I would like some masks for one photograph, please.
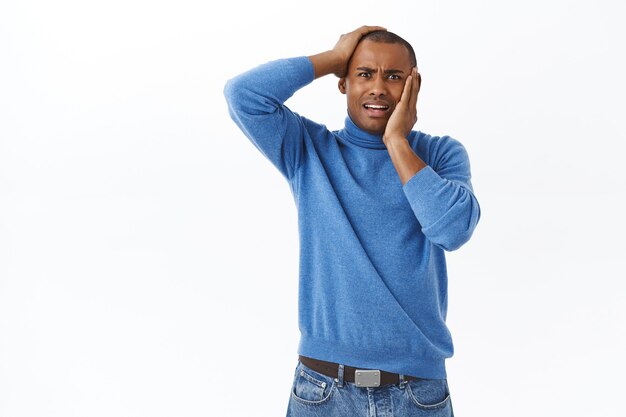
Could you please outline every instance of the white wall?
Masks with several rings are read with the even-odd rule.
[[[205,1],[95,1],[3,1],[0,9],[0,416],[284,416],[298,352],[297,301],[298,243],[295,207],[287,183],[244,137],[227,115],[222,90],[225,80],[253,66],[275,58],[312,54],[332,47],[340,35],[364,24],[383,25],[414,43],[423,80],[419,101],[419,130],[462,140],[471,157],[474,187],[482,207],[482,219],[470,243],[449,255],[449,324],[455,343],[455,355],[447,364],[455,412],[458,416],[617,416],[626,368],[625,292],[623,194],[624,76],[622,5],[616,1],[413,1],[253,2],[229,1],[214,7]],[[345,116],[345,97],[336,92],[336,80],[328,76],[299,91],[288,103],[293,109],[332,128],[340,128]],[[268,359],[272,373],[253,368],[245,359],[253,355]]]

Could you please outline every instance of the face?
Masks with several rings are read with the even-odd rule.
[[[402,44],[393,44],[363,40],[356,48],[351,58],[346,76],[339,80],[339,90],[347,96],[348,111],[351,118],[358,127],[372,134],[380,134],[384,133],[387,122],[397,104],[400,100],[406,79],[410,75],[411,67],[409,53]]]

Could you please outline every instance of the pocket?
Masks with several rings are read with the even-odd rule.
[[[322,404],[329,400],[335,388],[335,382],[333,378],[315,372],[298,361],[295,373],[291,394],[293,399],[301,403],[311,405]]]
[[[418,380],[412,380],[407,382],[406,389],[413,404],[420,409],[428,410],[432,410],[444,408],[450,404],[450,394],[448,385],[446,379],[420,379]]]

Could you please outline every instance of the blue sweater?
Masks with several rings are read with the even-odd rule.
[[[267,62],[230,80],[223,89],[232,119],[255,146],[280,172],[288,182],[297,207],[300,245],[299,284],[299,327],[301,336],[298,351],[301,355],[363,368],[379,369],[424,378],[446,378],[445,359],[453,355],[452,337],[445,323],[447,308],[447,278],[445,252],[457,249],[469,239],[480,217],[480,209],[472,190],[468,155],[459,141],[447,136],[437,137],[413,130],[407,138],[413,150],[428,166],[419,171],[403,186],[380,135],[372,135],[360,129],[347,116],[343,130],[333,131],[290,110],[283,103],[298,90],[314,80],[313,64],[306,56]]]

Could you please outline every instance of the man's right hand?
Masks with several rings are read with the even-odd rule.
[[[378,26],[363,26],[353,31],[342,35],[333,49],[316,55],[308,56],[314,67],[315,79],[325,75],[333,73],[340,78],[346,75],[348,63],[358,43],[363,36],[370,32],[381,30],[386,30],[386,28]]]

